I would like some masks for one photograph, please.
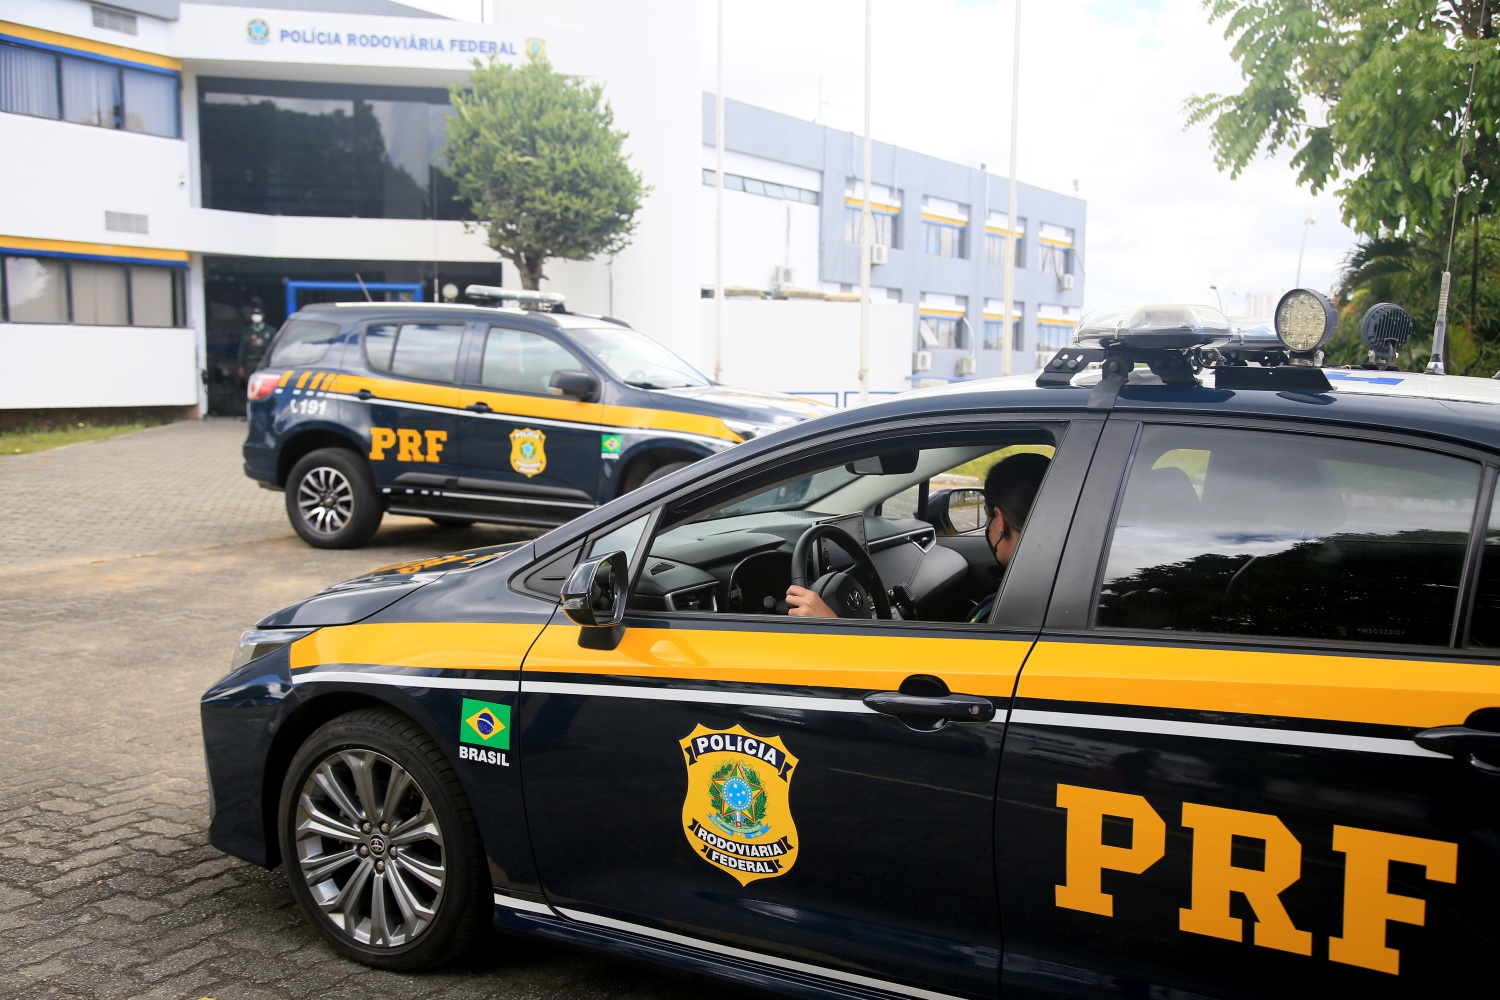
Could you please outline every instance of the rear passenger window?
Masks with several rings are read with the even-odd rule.
[[[322,360],[338,335],[339,327],[334,324],[295,320],[291,320],[285,324],[273,343],[270,354],[265,363],[265,367],[296,367],[316,364]]]
[[[404,324],[367,327],[363,340],[367,359],[372,367],[392,374],[433,381],[454,381],[463,331],[463,325]]]
[[[1468,646],[1486,648],[1500,647],[1500,492],[1497,492],[1487,526],[1474,605],[1470,622]]]
[[[1464,559],[1479,487],[1480,468],[1476,463],[1414,449],[1332,438],[1222,429],[1157,426],[1145,428],[1122,497],[1098,599],[1096,623],[1100,627],[1447,646],[1451,641]]]
[[[584,367],[573,354],[547,337],[523,330],[495,327],[488,331],[481,371],[481,383],[487,387],[509,392],[548,393],[552,376],[557,370],[580,370]]]

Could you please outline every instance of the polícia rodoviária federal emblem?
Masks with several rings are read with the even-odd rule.
[[[545,434],[539,430],[526,428],[512,431],[510,437],[512,445],[510,456],[511,465],[515,470],[529,478],[537,475],[545,469],[547,462],[545,451]]]
[[[684,832],[691,846],[703,859],[745,885],[754,880],[785,875],[796,861],[798,837],[789,805],[789,786],[799,759],[789,753],[779,737],[754,736],[738,725],[728,730],[711,730],[699,724],[682,742],[688,781],[682,816]]]

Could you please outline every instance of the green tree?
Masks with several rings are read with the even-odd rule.
[[[1290,150],[1299,181],[1316,192],[1336,181],[1345,223],[1366,236],[1426,231],[1436,233],[1453,225],[1453,198],[1458,193],[1457,225],[1493,212],[1494,186],[1500,179],[1500,54],[1495,42],[1500,19],[1500,1],[1483,0],[1203,0],[1212,22],[1222,21],[1246,83],[1240,93],[1195,95],[1184,103],[1188,126],[1207,122],[1216,163],[1236,177],[1258,154]],[[1475,75],[1471,120],[1462,121],[1472,67]]]
[[[1415,323],[1415,337],[1402,353],[1400,367],[1420,371],[1429,357],[1441,279],[1448,257],[1448,237],[1431,232],[1363,238],[1346,259],[1337,294],[1340,330],[1328,350],[1329,364],[1362,363],[1367,353],[1358,333],[1359,323],[1370,306],[1380,302],[1394,302],[1408,309]],[[1453,244],[1448,335],[1444,352],[1448,372],[1488,377],[1500,370],[1500,219],[1490,216],[1459,229]]]
[[[613,128],[613,111],[603,97],[603,86],[556,72],[544,59],[513,68],[492,58],[487,62],[475,61],[468,88],[451,88],[452,114],[442,155],[463,199],[470,204],[478,224],[484,228],[489,246],[516,265],[525,288],[538,289],[548,258],[580,260],[617,252],[627,245],[636,225],[634,217],[649,189],[621,149],[628,133]]]

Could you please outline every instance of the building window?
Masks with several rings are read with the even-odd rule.
[[[818,192],[789,185],[759,180],[725,172],[724,189],[744,192],[778,199],[815,205],[819,203]],[[711,168],[702,168],[703,184],[715,187],[715,171]]]
[[[983,330],[981,346],[985,350],[999,350],[1003,345],[1005,323],[1004,318],[1005,313],[1003,300],[987,299],[985,303]],[[1023,328],[1021,320],[1024,310],[1023,303],[1014,303],[1011,314],[1012,318],[1010,323],[1011,349],[1015,351],[1023,350],[1024,338]]]
[[[1080,310],[1076,307],[1040,305],[1036,315],[1037,336],[1036,355],[1038,366],[1042,367],[1053,358],[1058,350],[1069,346],[1080,317]]]
[[[941,199],[928,197],[923,199],[922,219],[924,252],[933,255],[966,259],[968,255],[967,239],[968,207]]]
[[[968,349],[967,297],[932,293],[923,295],[919,308],[918,336],[920,349]]]
[[[877,211],[872,207],[871,217],[873,226],[872,244],[890,247],[896,247],[897,216],[892,213]],[[846,206],[844,216],[844,238],[846,242],[858,243],[860,239],[860,221],[862,214],[862,205]]]
[[[1043,223],[1038,236],[1038,269],[1044,272],[1059,275],[1072,275],[1073,271],[1074,230]]]
[[[994,266],[1003,266],[1006,240],[1009,233],[1007,213],[991,211],[988,215],[985,239],[985,263]],[[1019,219],[1016,229],[1016,241],[1014,266],[1018,268],[1024,267],[1025,253],[1025,219]]]
[[[446,90],[281,81],[235,80],[200,77],[200,149],[205,207],[263,215],[331,217],[472,220],[467,203],[456,200],[457,186],[439,161],[451,111]]]
[[[12,323],[67,324],[102,326],[177,327],[185,326],[183,270],[172,266],[116,263],[4,254],[0,292],[0,320]]]
[[[0,111],[172,138],[180,137],[179,76],[174,72],[124,67],[115,63],[54,53],[8,42],[0,42]]]
[[[872,243],[896,249],[901,247],[899,221],[901,205],[901,192],[881,184],[870,184],[870,204],[873,224]],[[847,181],[845,190],[844,241],[858,244],[861,238],[860,223],[863,210],[865,192],[863,183],[852,178]]]

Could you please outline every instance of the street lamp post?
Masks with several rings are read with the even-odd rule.
[[[1301,273],[1307,237],[1311,227],[1315,222],[1315,218],[1309,215],[1304,221],[1304,227],[1299,254],[1296,276],[1294,287],[1301,287]]]
[[[1218,302],[1219,310],[1222,313],[1224,309],[1221,295],[1216,284],[1210,284],[1208,287],[1214,292]]]

